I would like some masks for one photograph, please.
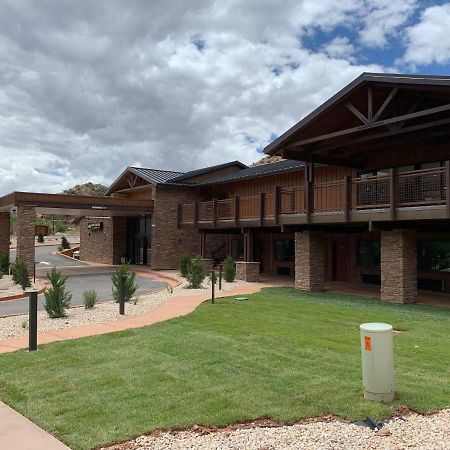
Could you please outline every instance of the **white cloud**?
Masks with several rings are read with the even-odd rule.
[[[354,62],[355,60],[353,56],[356,50],[354,46],[350,41],[348,37],[342,36],[338,36],[323,46],[323,48],[326,54],[333,58],[344,58],[349,61]]]
[[[352,26],[356,16],[360,18],[369,13],[366,0],[286,0],[280,5],[270,0],[237,0],[226,2],[190,0],[188,10],[184,0],[165,2],[141,0],[130,2],[51,0],[36,2],[21,0],[3,0],[0,5],[0,183],[0,196],[14,189],[57,192],[74,184],[87,181],[110,183],[128,164],[179,170],[187,170],[235,159],[250,163],[259,157],[256,149],[267,145],[272,134],[279,135],[363,71],[382,71],[383,67],[376,64],[359,64],[351,58],[352,44],[344,39],[330,43],[325,50],[313,52],[301,46],[302,36],[311,35],[318,29],[325,31]],[[200,52],[195,44],[196,39],[206,43]]]
[[[386,47],[389,37],[398,37],[398,33],[402,26],[406,24],[408,20],[418,7],[418,0],[366,0],[362,20],[364,25],[359,33],[360,42],[369,47]]]
[[[430,7],[424,10],[418,23],[410,27],[406,31],[406,41],[407,47],[404,55],[400,62],[416,65],[423,65],[435,63],[444,64],[450,62],[450,40],[449,35],[450,13],[450,4]]]

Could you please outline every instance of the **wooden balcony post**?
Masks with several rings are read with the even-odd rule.
[[[195,201],[194,204],[194,227],[197,227],[198,223],[199,213],[199,208],[198,201]]]
[[[259,194],[259,225],[262,227],[264,223],[265,209],[265,193],[261,192]]]
[[[179,202],[177,205],[177,228],[179,229],[181,224],[182,216],[181,204]]]
[[[235,195],[234,200],[234,225],[237,227],[239,223],[239,210],[240,206],[239,197],[238,195]]]
[[[217,225],[217,198],[214,198],[213,201],[213,227],[215,228]]]
[[[311,188],[311,184],[309,180],[308,179],[308,175],[306,169],[305,172],[305,186],[304,190],[305,202],[305,210],[306,218],[308,223],[310,222],[311,202],[310,203],[311,197],[311,191],[310,193]]]
[[[279,220],[281,203],[281,187],[277,185],[274,189],[274,221],[277,226],[279,224]]]
[[[344,202],[344,219],[347,223],[348,222],[350,218],[351,198],[351,178],[349,175],[345,175],[344,178],[343,192]]]
[[[450,161],[447,160],[445,163],[445,170],[446,190],[446,205],[447,217],[449,217],[450,219]]]
[[[389,187],[390,191],[390,220],[396,220],[396,214],[398,199],[398,188],[397,169],[395,168],[391,168],[389,173],[390,177]]]
[[[204,232],[202,232],[200,236],[200,255],[202,258],[206,258],[206,236]]]

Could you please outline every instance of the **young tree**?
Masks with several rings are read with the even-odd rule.
[[[223,272],[224,280],[227,282],[232,282],[234,281],[236,276],[235,263],[232,257],[228,255],[224,261]]]
[[[189,283],[188,288],[192,289],[196,289],[200,288],[205,278],[206,274],[206,270],[203,262],[200,257],[195,257],[192,261],[190,268],[186,276],[186,278]]]
[[[12,267],[12,278],[13,282],[20,285],[24,289],[31,286],[31,281],[28,270],[28,266],[25,260],[18,258]]]
[[[186,252],[181,255],[179,265],[180,273],[182,277],[186,277],[189,271],[190,267],[192,263],[192,257],[189,252]]]
[[[111,279],[112,281],[112,287],[113,299],[117,302],[119,301],[120,285],[121,280],[123,275],[127,277],[125,284],[125,301],[129,301],[134,295],[138,287],[136,281],[136,273],[129,270],[128,264],[122,264],[118,266]]]
[[[63,276],[54,266],[52,270],[47,276],[51,286],[46,290],[44,307],[47,313],[50,318],[60,318],[65,316],[65,311],[70,305],[72,294],[66,290],[66,286],[67,276]]]

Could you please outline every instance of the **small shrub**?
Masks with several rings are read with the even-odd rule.
[[[52,271],[46,275],[51,285],[45,293],[45,300],[44,307],[47,313],[50,318],[60,318],[65,316],[65,311],[70,305],[72,294],[66,290],[66,286],[67,276],[63,276],[54,266]]]
[[[228,282],[232,282],[234,281],[236,276],[235,263],[232,257],[228,255],[224,261],[223,270],[223,276],[225,281]]]
[[[63,250],[72,248],[71,247],[70,244],[65,235],[61,239],[61,246]]]
[[[0,279],[2,279],[4,275],[4,274],[1,270],[0,272]]]
[[[7,255],[5,255],[0,258],[0,271],[4,273],[5,274],[9,273],[10,263],[9,256]]]
[[[117,303],[119,301],[119,297],[120,281],[123,275],[128,276],[125,285],[125,301],[129,301],[134,295],[138,287],[136,281],[136,273],[129,270],[128,264],[122,264],[118,266],[111,279],[113,284],[112,288],[113,298]]]
[[[94,290],[83,291],[84,305],[85,309],[93,309],[98,299],[98,295],[96,291]]]
[[[192,257],[189,252],[184,252],[180,258],[179,266],[180,270],[180,273],[182,277],[186,277],[189,271],[190,267],[192,263]]]
[[[38,233],[37,238],[37,242],[40,243],[44,243],[44,235],[42,233]]]
[[[60,233],[64,233],[68,231],[68,226],[66,222],[60,221],[55,221],[54,224],[54,229],[55,231]]]
[[[57,249],[59,252],[63,251],[64,249],[62,245],[59,245]]]
[[[28,270],[28,266],[25,260],[19,259],[12,265],[12,278],[13,282],[20,285],[24,289],[31,286],[31,282]]]
[[[22,330],[23,329],[27,329],[28,327],[28,319],[24,319],[21,323]]]
[[[173,288],[172,286],[168,284],[166,287],[167,290],[169,294],[172,294],[173,292]]]
[[[192,261],[189,271],[186,276],[186,278],[189,283],[188,288],[192,289],[196,289],[200,288],[205,278],[206,274],[204,263],[200,257],[195,257]]]

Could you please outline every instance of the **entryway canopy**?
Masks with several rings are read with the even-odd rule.
[[[14,192],[0,198],[0,212],[9,212],[19,206],[30,206],[35,207],[37,214],[52,214],[76,216],[128,216],[145,214],[149,214],[153,212],[153,200],[135,199],[109,197],[91,196],[80,196],[60,194],[34,193],[26,192]]]
[[[364,73],[265,148],[265,154],[280,155],[284,158],[364,169],[374,169],[403,166],[411,164],[418,160],[431,162],[448,159],[450,148],[450,77]]]

